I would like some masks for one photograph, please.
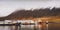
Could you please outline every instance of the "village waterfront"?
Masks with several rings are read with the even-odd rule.
[[[27,24],[25,25],[21,25],[23,24],[16,26],[17,25],[8,26],[10,25],[6,26],[0,26],[0,30],[48,30],[48,24],[44,23],[39,23],[41,24],[32,24],[28,25]],[[8,22],[8,21],[7,20],[7,22]]]

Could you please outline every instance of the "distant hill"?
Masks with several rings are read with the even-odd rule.
[[[4,18],[7,19],[16,19],[27,18],[32,17],[35,18],[42,17],[46,16],[44,17],[55,16],[60,16],[60,8],[55,8],[55,7],[51,9],[50,8],[40,9],[34,9],[33,11],[31,10],[26,10],[24,9],[16,11]]]
[[[60,8],[56,8],[50,9],[51,8],[46,8],[44,9],[34,9],[33,11],[31,10],[24,10],[26,9],[16,11],[11,14],[8,16],[6,17],[11,18],[23,18],[34,17],[32,18],[38,17],[51,16],[60,16]]]

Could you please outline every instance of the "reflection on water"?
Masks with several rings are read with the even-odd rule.
[[[49,30],[60,30],[60,23],[50,23],[48,29]]]
[[[0,26],[0,30],[48,30],[48,24],[41,24],[39,25],[27,25],[15,26]]]
[[[0,26],[0,30],[60,30],[60,24],[52,23],[48,23],[50,24],[46,24],[34,25],[27,25],[15,26]]]

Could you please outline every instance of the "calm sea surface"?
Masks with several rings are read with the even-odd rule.
[[[41,24],[39,25],[27,25],[15,26],[0,26],[0,30],[48,30],[48,24]]]
[[[0,26],[0,30],[60,30],[60,24],[58,23],[48,23],[50,24],[46,24],[34,25],[27,25],[15,26]]]
[[[50,23],[48,26],[48,30],[60,30],[60,23]]]

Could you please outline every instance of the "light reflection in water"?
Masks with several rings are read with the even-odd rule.
[[[46,30],[48,30],[48,24],[46,24]]]
[[[48,30],[60,30],[60,23],[49,23],[49,25]]]
[[[34,25],[21,25],[21,27],[15,26],[0,26],[0,30],[48,30],[48,24],[41,24],[36,26]]]

